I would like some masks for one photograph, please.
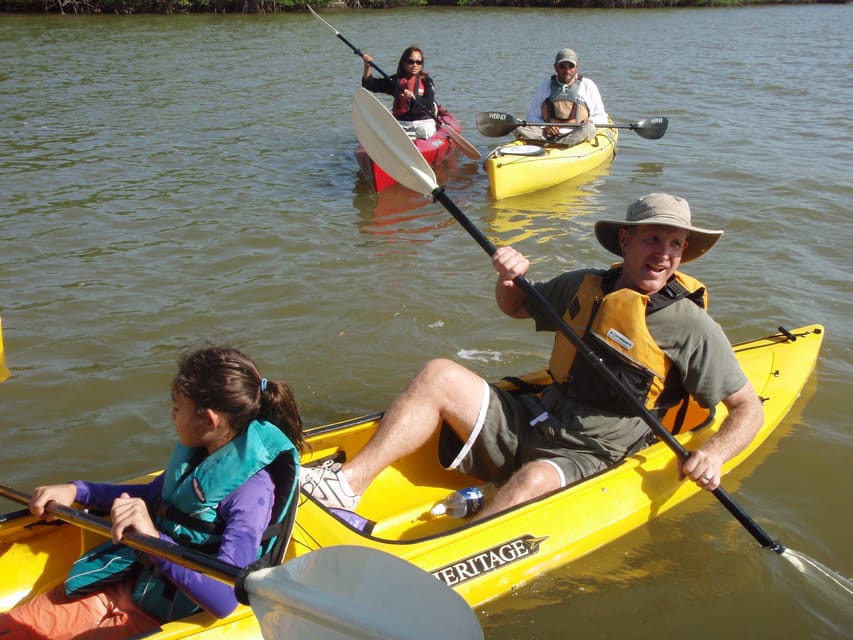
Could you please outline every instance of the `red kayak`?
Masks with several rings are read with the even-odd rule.
[[[424,139],[414,139],[415,144],[430,166],[436,166],[448,158],[457,145],[447,133],[446,128],[453,129],[456,133],[461,133],[461,124],[458,119],[444,109],[440,108],[438,118],[440,125],[431,137]],[[376,192],[380,192],[398,183],[396,180],[385,172],[382,168],[374,163],[360,144],[355,152],[356,158],[364,175],[373,186]]]

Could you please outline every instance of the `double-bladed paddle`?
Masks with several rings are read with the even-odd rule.
[[[378,640],[397,639],[425,640],[439,638],[482,639],[484,634],[475,614],[461,596],[425,571],[396,556],[368,547],[339,545],[321,548],[277,566],[250,572],[188,548],[134,532],[126,532],[122,542],[135,549],[179,564],[234,586],[239,600],[251,606],[265,640],[280,640],[297,638]],[[46,510],[53,517],[108,537],[112,534],[109,521],[77,509],[49,503]],[[32,496],[4,484],[0,484],[0,496],[26,505]]]
[[[481,156],[480,152],[458,132],[448,126],[445,126],[441,119],[431,112],[422,108],[418,102],[413,103],[422,110],[424,114],[432,118],[436,122],[459,147],[463,154],[474,160],[480,160]],[[349,41],[333,26],[316,13],[310,6],[306,4],[309,11],[319,22],[333,33],[353,51],[353,53],[363,59],[364,53]],[[390,77],[371,60],[370,66],[385,78]]]
[[[408,188],[431,196],[443,205],[490,256],[498,250],[452,201],[436,182],[434,173],[397,122],[371,93],[360,88],[353,99],[353,119],[358,139],[372,159],[380,164],[387,173]],[[526,278],[519,276],[513,281],[541,311],[552,321],[596,371],[632,408],[649,426],[658,438],[664,442],[683,462],[691,455],[683,446],[584,342],[568,325],[556,310]],[[721,486],[711,492],[761,545],[779,554],[785,552],[785,547],[770,537],[734,500]]]
[[[508,113],[494,112],[479,112],[476,116],[476,124],[479,131],[484,135],[491,137],[499,137],[507,135],[517,128],[524,126],[541,126],[576,127],[580,124],[547,123],[543,122],[527,122],[516,118]],[[596,124],[596,128],[628,129],[634,131],[643,138],[656,139],[662,138],[668,128],[668,118],[661,116],[649,117],[634,123],[624,124]]]

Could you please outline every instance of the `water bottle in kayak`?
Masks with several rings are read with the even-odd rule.
[[[479,512],[484,508],[487,497],[491,497],[495,490],[494,485],[487,485],[483,487],[476,486],[464,488],[453,492],[431,509],[430,513],[433,517],[444,516],[455,518],[464,518]]]

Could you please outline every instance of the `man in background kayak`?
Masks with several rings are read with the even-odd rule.
[[[387,466],[418,449],[440,429],[439,456],[443,466],[503,486],[477,517],[483,517],[533,499],[607,469],[650,443],[652,431],[617,391],[579,355],[548,313],[536,307],[514,280],[528,273],[529,261],[509,245],[496,250],[492,262],[498,276],[495,293],[497,306],[511,318],[534,318],[537,329],[557,332],[548,370],[554,380],[540,394],[514,394],[489,383],[468,369],[446,358],[429,361],[387,411],[376,433],[356,456],[342,465],[334,462],[300,471],[302,490],[328,506],[354,510],[371,481]],[[605,249],[622,257],[623,262],[608,269],[572,270],[548,281],[532,284],[602,361],[651,412],[660,416],[690,395],[706,408],[724,404],[728,413],[718,432],[680,464],[680,474],[708,491],[719,487],[723,464],[744,449],[764,422],[761,404],[721,327],[707,314],[705,288],[698,280],[677,270],[681,263],[701,257],[724,233],[693,226],[687,200],[655,192],[631,203],[625,220],[602,220],[595,224],[595,235]]]
[[[555,125],[546,127],[531,125],[518,128],[515,133],[518,138],[533,141],[545,141],[565,146],[573,146],[587,140],[594,140],[596,133],[596,124],[607,124],[609,119],[598,88],[594,81],[579,74],[578,56],[573,49],[565,48],[556,53],[554,65],[555,74],[540,84],[528,112],[526,120],[532,122],[555,123]],[[561,124],[574,126],[557,126]]]

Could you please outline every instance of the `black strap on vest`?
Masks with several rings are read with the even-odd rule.
[[[216,534],[221,535],[224,531],[224,523],[211,522],[196,518],[182,511],[170,503],[164,500],[162,495],[156,498],[150,509],[152,519],[156,522],[158,518],[165,518],[186,527],[209,535]],[[180,485],[198,466],[207,457],[207,452],[202,448],[197,448],[191,456],[186,469],[175,485]],[[195,548],[206,549],[212,545],[191,545],[183,539],[181,543]],[[217,549],[219,545],[213,545],[213,551]]]
[[[686,396],[682,401],[676,413],[673,427],[671,431],[674,435],[680,433],[680,432],[684,425],[684,421],[686,416],[690,401],[690,397]]]
[[[513,394],[537,394],[544,390],[547,385],[538,383],[531,383],[521,378],[513,376],[506,376],[501,379],[517,387],[509,392]]]
[[[685,297],[704,309],[704,302],[705,288],[703,287],[692,293],[677,280],[673,277],[660,291],[650,296],[650,300],[647,306],[646,315],[653,313]]]
[[[661,290],[649,296],[649,301],[646,308],[646,316],[656,312],[683,298],[689,299],[703,309],[705,308],[705,288],[701,287],[692,293],[673,276]],[[602,290],[605,294],[612,293],[615,289],[615,285],[622,272],[622,268],[618,267],[609,270],[602,275]]]
[[[215,534],[222,534],[226,526],[221,522],[212,522],[196,518],[180,510],[172,504],[165,501],[162,497],[157,499],[156,510],[156,515],[169,519],[179,524],[208,535]]]

